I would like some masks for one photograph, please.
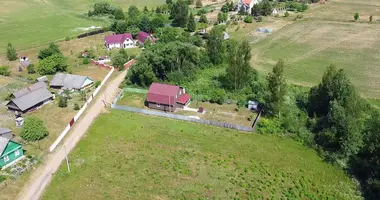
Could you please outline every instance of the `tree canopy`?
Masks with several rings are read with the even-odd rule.
[[[59,49],[58,45],[57,45],[53,43],[51,43],[48,48],[40,50],[39,54],[38,55],[38,59],[42,60],[46,58],[55,54],[61,54],[61,51]]]
[[[54,74],[57,72],[61,72],[66,71],[68,66],[67,63],[67,58],[62,55],[63,54],[55,54],[53,55],[48,57],[42,60],[40,60],[36,70],[37,70],[38,73],[42,75]]]
[[[274,67],[271,73],[268,74],[267,78],[269,94],[266,100],[266,112],[271,114],[272,115],[278,115],[280,118],[280,111],[285,99],[286,91],[287,86],[286,83],[284,75],[284,67],[285,67],[284,63],[281,59]]]
[[[171,5],[171,18],[173,19],[172,24],[173,26],[182,27],[182,28],[186,27],[188,20],[188,15],[189,11],[187,2],[183,0],[178,0],[178,1]]]
[[[211,31],[208,37],[207,42],[207,47],[208,53],[210,60],[213,64],[220,64],[223,62],[224,58],[225,49],[223,45],[224,35],[224,31],[222,27],[220,26],[215,26]]]
[[[42,120],[36,117],[26,117],[23,125],[20,136],[25,140],[28,141],[36,141],[48,136],[49,133]]]

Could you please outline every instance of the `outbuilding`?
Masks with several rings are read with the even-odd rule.
[[[170,112],[174,112],[177,108],[182,109],[186,106],[190,104],[191,95],[185,93],[185,89],[183,87],[172,85],[157,83],[152,83],[148,91],[146,102],[147,106],[150,108],[166,111]]]
[[[90,78],[86,76],[74,75],[70,74],[66,74],[58,73],[58,75],[57,73],[51,81],[50,84],[50,85],[51,88],[60,89],[73,91],[71,90],[82,90],[86,89],[92,85],[93,84],[93,80]]]

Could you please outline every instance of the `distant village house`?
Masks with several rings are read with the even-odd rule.
[[[153,43],[155,43],[156,39],[150,34],[142,31],[138,33],[137,43],[141,45],[145,45],[143,44],[148,40],[149,40]]]
[[[185,89],[182,87],[172,85],[157,83],[152,83],[148,91],[147,97],[146,99],[146,103],[149,108],[156,109],[168,112],[173,112],[178,108],[182,109],[190,103],[191,96],[185,93]]]
[[[119,34],[107,36],[105,36],[105,40],[104,38],[106,48],[109,50],[113,49],[114,48],[131,48],[135,47],[135,43],[133,40],[132,34],[130,33],[127,33],[123,34]]]
[[[20,144],[16,142],[12,141],[13,135],[12,131],[10,129],[4,128],[0,128],[0,153],[1,151],[0,160],[0,168],[3,169],[7,168],[7,167],[12,165],[23,158],[24,158],[24,153],[21,144]]]
[[[50,83],[50,87],[52,88],[59,89],[74,91],[75,90],[84,90],[88,88],[94,83],[92,79],[86,76],[74,75],[70,74],[66,74],[58,73],[53,78]]]

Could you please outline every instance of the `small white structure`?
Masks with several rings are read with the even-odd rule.
[[[16,121],[16,126],[17,128],[21,128],[23,126],[24,122],[24,118],[20,117],[18,117],[17,119],[16,117],[15,123]]]
[[[256,101],[248,101],[248,110],[252,110],[257,111],[259,107],[259,103]]]
[[[272,15],[276,16],[279,12],[278,11],[276,8],[274,9],[273,10]]]
[[[128,33],[124,33],[126,34],[121,34],[106,36],[105,37],[104,42],[105,40],[105,45],[108,50],[110,50],[114,48],[133,48],[135,47],[135,43],[133,40],[132,34]]]

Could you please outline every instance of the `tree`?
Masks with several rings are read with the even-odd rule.
[[[226,22],[228,18],[228,14],[227,13],[223,13],[222,12],[218,13],[218,14],[217,18],[219,23]]]
[[[227,4],[224,4],[221,9],[221,12],[226,13],[228,13],[229,9],[229,8],[228,4],[229,6],[228,2]]]
[[[124,20],[125,18],[125,16],[123,10],[120,8],[116,8],[113,13],[114,16],[116,20]]]
[[[85,101],[86,103],[87,99],[87,96],[86,91],[81,90],[79,93],[80,97],[81,102],[82,101]]]
[[[152,32],[152,28],[151,23],[148,17],[144,15],[141,19],[141,20],[139,24],[139,26],[140,30],[145,32],[150,33]]]
[[[354,15],[354,19],[356,22],[359,18],[359,14],[356,12]]]
[[[6,55],[8,60],[11,61],[17,60],[17,55],[16,50],[11,43],[8,43],[6,51]]]
[[[372,14],[371,16],[370,14],[369,21],[370,22],[372,22],[373,18]]]
[[[150,12],[149,11],[147,7],[148,6],[144,6],[143,12],[146,13]]]
[[[262,14],[262,15],[267,16],[271,15],[273,10],[271,4],[268,0],[264,0],[261,2]]]
[[[94,9],[93,13],[94,15],[105,14],[111,14],[112,11],[111,6],[108,2],[99,2],[94,4]]]
[[[174,2],[171,0],[166,0],[166,4],[169,5],[170,5]]]
[[[284,63],[281,59],[274,67],[271,73],[268,74],[267,78],[269,94],[266,99],[266,112],[273,115],[278,115],[279,118],[281,115],[280,111],[285,99],[286,89],[287,86],[286,83],[284,75]]]
[[[37,67],[37,72],[42,75],[53,74],[54,74],[61,71],[61,72],[66,71],[68,66],[67,63],[67,58],[65,57],[61,54],[55,54],[53,55],[48,57],[40,61],[38,66]]]
[[[155,11],[157,15],[158,14],[161,14],[162,12],[161,8],[162,7],[158,6]]]
[[[80,110],[80,107],[77,102],[76,104],[75,102],[74,107],[73,109],[76,110]]]
[[[116,33],[117,34],[122,34],[126,32],[128,26],[126,22],[121,20],[116,20],[118,21],[114,21],[111,26],[110,29],[112,31]]]
[[[173,20],[172,22],[173,26],[182,27],[182,28],[186,27],[188,20],[188,7],[187,2],[186,2],[183,0],[179,0],[171,6],[171,16]]]
[[[160,40],[158,40],[158,42],[163,43],[168,43],[174,41],[176,41],[179,35],[178,36],[178,32],[176,28],[168,26],[169,27],[164,27],[161,32],[158,32],[158,37],[159,35]]]
[[[193,5],[194,4],[194,0],[187,0],[188,5]]]
[[[248,15],[248,16],[245,17],[244,20],[245,23],[252,23],[253,21],[253,17]]]
[[[129,61],[129,57],[126,51],[124,50],[126,49],[121,48],[118,53],[114,54],[111,59],[112,61],[113,66],[117,66],[120,71],[124,69],[124,64]]]
[[[202,1],[201,0],[197,0],[196,3],[196,8],[200,8],[204,5],[202,5]]]
[[[207,25],[208,21],[208,20],[205,14],[202,14],[200,17],[200,18],[199,22],[202,23],[206,23]]]
[[[220,64],[223,62],[224,54],[225,51],[223,45],[224,36],[224,32],[222,28],[219,26],[215,26],[211,31],[209,36],[207,40],[207,49],[210,60],[214,65],[219,64]]]
[[[196,23],[194,17],[192,13],[190,13],[189,21],[188,22],[187,27],[187,31],[192,32],[194,32],[196,29]]]
[[[31,64],[27,66],[27,70],[28,74],[35,74],[36,72],[34,64]]]
[[[164,15],[158,14],[151,20],[150,24],[151,22],[151,28],[153,33],[155,33],[159,28],[163,28],[165,26],[164,21],[165,23],[165,20],[163,16]]]
[[[262,10],[260,2],[259,4],[255,4],[252,8],[251,10],[251,14],[254,16],[259,16],[261,15],[263,11]]]
[[[129,7],[128,10],[128,21],[131,22],[136,23],[134,22],[138,21],[138,18],[140,14],[140,12],[138,8],[135,6],[133,5]]]
[[[284,14],[284,17],[288,17],[289,16],[289,12],[287,10]]]
[[[51,43],[48,48],[40,50],[39,54],[38,55],[38,59],[42,60],[55,54],[61,54],[61,51],[59,49],[58,45],[57,45],[53,43]]]
[[[226,84],[227,88],[235,90],[235,91],[241,89],[250,84],[253,79],[254,72],[250,65],[251,55],[251,48],[246,40],[242,41],[241,44],[233,40],[229,40],[227,51],[228,55],[228,66],[226,70]]]
[[[45,137],[49,135],[49,133],[42,120],[36,117],[30,116],[31,117],[26,117],[22,128],[20,136],[25,140],[28,141],[35,141],[40,140]]]
[[[60,108],[64,108],[67,107],[67,100],[68,102],[67,97],[61,96],[59,96],[59,97],[58,101],[59,99],[58,105]]]

